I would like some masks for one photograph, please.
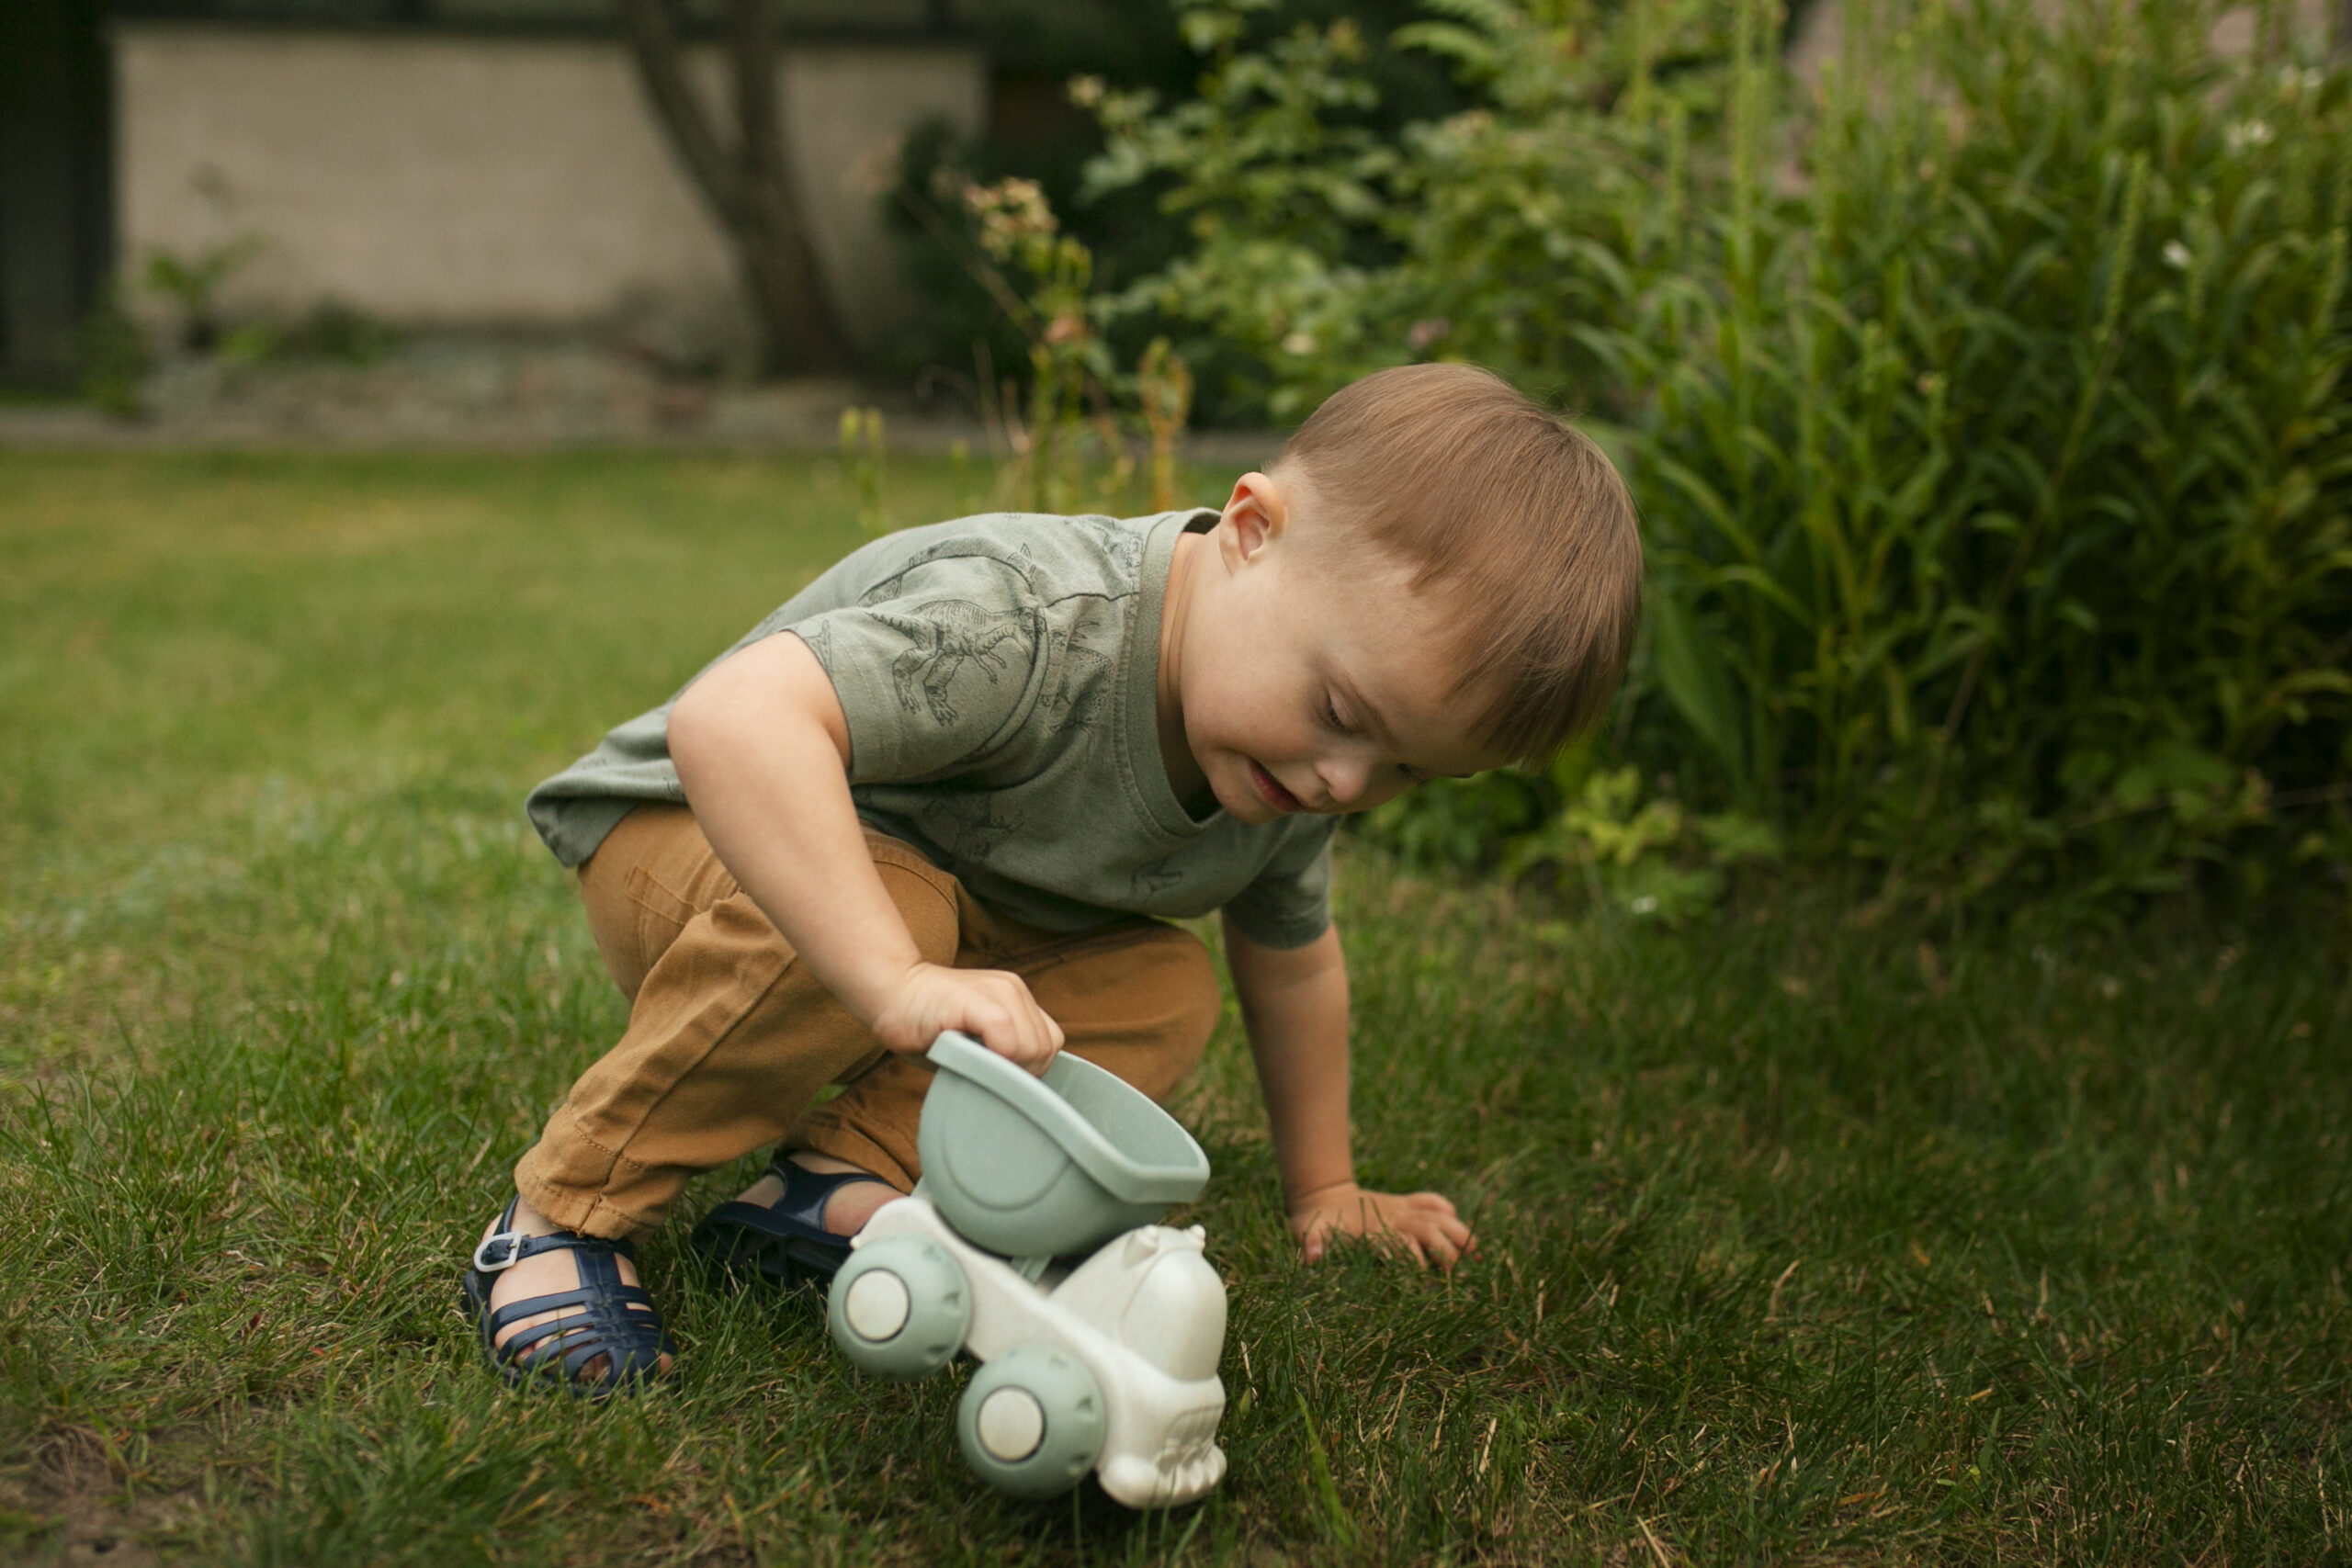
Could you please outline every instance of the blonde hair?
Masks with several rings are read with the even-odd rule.
[[[1598,722],[1622,679],[1638,620],[1642,562],[1635,508],[1621,476],[1592,440],[1484,369],[1443,363],[1400,367],[1371,374],[1329,398],[1290,439],[1274,468],[1301,472],[1328,514],[1409,565],[1415,592],[1438,586],[1460,624],[1453,638],[1457,697],[1481,687],[1488,695],[1471,717],[1471,733],[1488,750],[1521,761],[1540,761]]]

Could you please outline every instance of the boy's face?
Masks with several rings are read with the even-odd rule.
[[[1186,536],[1171,577],[1170,626],[1163,628],[1161,707],[1165,737],[1173,696],[1185,750],[1219,805],[1244,822],[1260,823],[1296,811],[1330,813],[1369,810],[1426,777],[1473,773],[1508,761],[1483,750],[1465,728],[1475,705],[1454,695],[1445,599],[1408,589],[1408,568],[1375,547],[1351,538],[1343,522],[1322,515],[1302,476],[1244,475],[1216,527],[1206,536]],[[1170,757],[1170,774],[1183,798],[1191,780],[1175,781],[1182,759]]]

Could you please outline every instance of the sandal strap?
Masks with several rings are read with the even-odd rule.
[[[832,1194],[842,1187],[882,1179],[862,1171],[820,1173],[781,1156],[772,1161],[767,1172],[782,1180],[785,1190],[771,1205],[735,1201],[716,1207],[697,1224],[689,1240],[699,1250],[722,1264],[750,1263],[793,1284],[811,1276],[831,1276],[851,1255],[851,1237],[824,1228],[821,1216]]]
[[[492,1310],[490,1325],[495,1333],[522,1319],[552,1312],[589,1312],[600,1306],[605,1293],[582,1287],[520,1300]],[[619,1301],[624,1311],[640,1307],[652,1309],[650,1296],[641,1288],[625,1286],[608,1293]]]
[[[707,1215],[702,1224],[731,1224],[781,1240],[807,1240],[847,1246],[849,1237],[824,1228],[821,1217],[831,1196],[842,1187],[881,1179],[861,1171],[820,1173],[781,1157],[771,1164],[766,1172],[782,1179],[785,1190],[773,1204],[763,1205],[736,1201],[720,1205]]]
[[[473,1267],[482,1274],[500,1272],[528,1257],[561,1250],[613,1253],[635,1262],[634,1244],[625,1239],[608,1239],[567,1233],[531,1235],[511,1230],[503,1230],[484,1238],[474,1250]]]
[[[527,1374],[537,1372],[560,1357],[567,1381],[577,1381],[585,1363],[602,1354],[611,1359],[606,1382],[650,1374],[658,1371],[660,1354],[670,1347],[667,1335],[643,1292],[625,1288],[609,1293],[590,1289],[561,1292],[513,1304],[492,1313],[487,1324],[496,1359]],[[517,1319],[560,1311],[563,1315],[521,1328],[499,1346],[495,1337]]]

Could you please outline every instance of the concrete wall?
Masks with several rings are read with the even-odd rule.
[[[264,243],[221,293],[227,310],[295,314],[330,298],[385,318],[410,322],[552,325],[626,316],[702,325],[743,320],[730,253],[644,100],[624,47],[613,42],[243,30],[127,23],[116,28],[118,215],[123,261],[134,280],[155,248],[190,257],[252,233]],[[934,116],[976,131],[986,115],[986,62],[967,46],[871,45],[796,47],[780,62],[787,141],[820,261],[852,337],[869,347],[887,335],[910,308],[876,199],[900,133]],[[716,58],[695,62],[721,107]]]

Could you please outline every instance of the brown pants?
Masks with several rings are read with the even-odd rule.
[[[633,1006],[623,1039],[582,1075],[514,1173],[520,1194],[559,1226],[615,1239],[652,1229],[690,1177],[776,1141],[851,1162],[906,1191],[920,1174],[915,1132],[932,1072],[920,1057],[892,1055],[817,980],[717,858],[687,808],[649,804],[627,816],[580,872],[589,922],[605,964]],[[869,831],[866,840],[882,880],[927,962],[1019,974],[1076,1052],[1160,1100],[1197,1064],[1220,1010],[1220,990],[1204,944],[1182,929],[1140,917],[1072,937],[1015,924],[978,904],[954,878],[900,841]],[[821,1088],[844,1084],[840,1096],[811,1108]]]

